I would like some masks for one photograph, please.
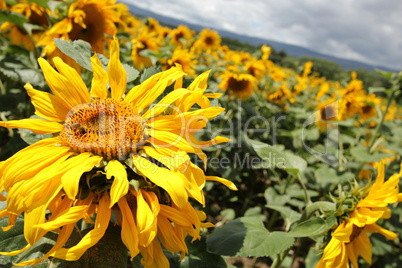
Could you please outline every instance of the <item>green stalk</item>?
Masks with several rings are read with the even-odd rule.
[[[391,94],[388,99],[386,107],[384,111],[381,115],[380,122],[378,123],[370,140],[367,147],[367,152],[370,153],[374,147],[374,146],[376,143],[376,139],[384,122],[386,115],[393,100],[395,98],[398,87],[399,84],[397,82],[395,86],[394,84],[393,91],[392,89]],[[356,177],[357,177],[363,167],[364,167],[365,163],[362,163],[356,171],[355,176]]]

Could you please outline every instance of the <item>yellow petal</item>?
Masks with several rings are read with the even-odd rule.
[[[68,81],[66,85],[68,88],[63,89],[71,94],[68,96],[74,98],[76,104],[86,103],[90,101],[90,96],[88,90],[79,73],[73,68],[68,65],[69,64],[64,63],[62,59],[58,57],[54,57],[53,61],[57,69],[61,75],[65,77]]]
[[[162,94],[166,88],[168,86],[185,75],[185,73],[178,68],[174,67],[166,71],[159,73],[155,74],[139,85],[131,89],[127,95],[125,99],[126,102],[134,102],[136,106],[139,111],[147,107],[153,103],[158,96]]]
[[[229,142],[230,140],[230,139],[220,136],[218,136],[213,139],[209,141],[200,141],[198,145],[201,149],[202,148],[213,146],[222,143]]]
[[[66,169],[60,168],[69,156],[68,154],[62,156],[50,166],[42,169],[35,175],[24,180],[19,181],[11,186],[7,196],[8,202],[7,207],[9,211],[19,215],[23,211],[28,211],[36,207],[43,206],[51,201],[47,199],[53,199],[54,195],[59,192],[54,189],[59,188],[61,175]],[[46,190],[46,194],[42,193]]]
[[[139,233],[139,245],[145,247],[149,245],[155,237],[157,232],[157,216],[159,212],[159,202],[157,196],[152,192],[148,193],[141,189],[136,193],[137,201],[137,225]],[[148,200],[148,203],[144,198],[145,196]]]
[[[234,183],[230,181],[223,178],[222,178],[215,176],[205,176],[206,180],[211,181],[216,181],[221,183],[228,187],[229,189],[237,191],[238,190]]]
[[[91,88],[90,95],[97,98],[103,99],[107,98],[108,92],[107,90],[108,76],[107,72],[104,70],[102,64],[96,54],[91,57],[91,61],[93,70],[93,76]]]
[[[143,114],[143,118],[147,119],[145,118],[155,117],[167,109],[172,107],[170,105],[187,94],[191,94],[189,93],[191,92],[186,89],[180,88],[182,89],[178,89],[171,92],[167,95],[153,107]],[[176,111],[174,112],[180,113],[183,111]]]
[[[22,119],[20,120],[0,121],[0,125],[1,127],[12,128],[17,128],[28,129],[30,130],[36,134],[47,134],[61,132],[63,125],[56,122],[47,121],[42,119]]]
[[[111,199],[110,208],[117,202],[118,202],[121,197],[127,194],[129,187],[129,183],[127,177],[127,173],[124,166],[117,160],[112,160],[108,162],[106,174],[107,178],[108,179],[112,179],[110,178],[114,177],[114,179],[110,192]]]
[[[45,215],[48,205],[51,201],[59,192],[62,189],[57,180],[48,180],[40,190],[41,196],[41,200],[38,200],[35,205],[31,206],[34,208],[25,211],[24,216],[24,235],[27,242],[32,245],[38,241],[42,237],[45,235],[46,231],[45,231],[32,227],[38,224],[44,223],[46,219]]]
[[[200,75],[195,79],[194,80],[188,87],[189,90],[193,91],[197,89],[201,89],[202,93],[203,92],[206,90],[207,86],[208,77],[211,71],[212,70],[208,70]]]
[[[141,260],[141,264],[146,268],[155,268],[166,267],[170,267],[169,261],[165,255],[159,242],[157,239],[154,239],[152,243],[149,247],[140,247],[142,257],[143,257]]]
[[[178,210],[172,207],[165,205],[161,204],[160,207],[160,214],[166,217],[173,222],[174,222],[175,225],[187,226],[192,228],[192,222],[182,213]]]
[[[394,240],[394,239],[398,238],[398,235],[395,233],[384,228],[383,228],[377,224],[373,224],[365,226],[364,231],[365,231],[369,233],[379,233],[386,237],[386,238],[390,240]]]
[[[0,255],[13,256],[14,256],[23,252],[32,247],[33,246],[29,244],[27,245],[23,248],[19,250],[17,250],[10,252],[0,252]]]
[[[171,171],[165,168],[159,167],[148,160],[137,155],[133,155],[133,163],[138,170],[146,177],[150,179],[155,184],[167,191],[170,196],[175,204],[179,207],[185,207],[188,201],[188,196],[186,190],[187,187],[185,179],[181,173]]]
[[[203,95],[206,97],[209,98],[220,98],[222,95],[222,93],[207,93]]]
[[[31,99],[31,101],[35,108],[35,114],[39,116],[48,120],[59,122],[64,121],[66,116],[69,111],[68,109],[64,107],[62,101],[60,101],[58,97],[48,93],[34,89],[31,84],[28,83],[24,86],[27,92]]]
[[[126,197],[123,196],[123,197],[119,199],[118,204],[119,207],[122,215],[122,228],[121,237],[123,242],[129,250],[131,255],[131,259],[132,259],[139,253],[138,242],[138,232],[134,219],[132,211],[129,206],[127,202]]]
[[[157,149],[158,147],[165,148],[169,148],[176,147],[186,152],[193,153],[195,152],[194,148],[192,145],[191,140],[190,142],[183,138],[183,137],[171,132],[167,131],[155,130],[149,129],[145,132],[150,136],[147,141],[153,144]]]
[[[89,248],[95,245],[103,236],[109,224],[111,216],[111,211],[109,207],[110,201],[108,194],[104,193],[102,198],[100,199],[98,207],[98,211],[95,222],[94,229],[88,232],[81,240],[78,244],[70,248],[61,248],[52,253],[51,256],[69,261],[74,261],[79,259],[85,252]]]
[[[0,168],[0,177],[4,183],[4,187],[7,191],[18,182],[22,180],[29,180],[42,170],[50,166],[62,157],[70,155],[69,148],[56,146],[55,147],[56,139],[45,139],[29,146],[13,155],[13,156],[2,163],[4,163]]]
[[[61,178],[62,185],[67,197],[73,200],[75,199],[78,193],[79,187],[79,183],[80,179],[84,172],[87,172],[93,169],[95,165],[96,165],[101,161],[102,157],[100,156],[93,156],[89,153],[82,153],[67,160],[69,163],[65,163],[71,167]]]
[[[26,266],[35,265],[46,259],[55,251],[63,246],[67,241],[75,227],[75,224],[71,224],[63,227],[59,233],[58,236],[57,240],[55,244],[43,257],[39,259],[35,259],[19,263],[15,263],[14,265],[19,266]]]
[[[195,111],[190,112],[186,112],[173,115],[165,115],[154,117],[153,111],[149,113],[151,118],[147,123],[148,126],[157,129],[165,130],[182,129],[187,129],[191,122],[201,121],[200,120],[208,121],[208,119],[215,117],[226,109],[218,107],[211,107],[206,109],[199,109]]]
[[[172,252],[181,252],[188,253],[188,249],[184,241],[180,239],[171,223],[168,219],[167,217],[160,215],[158,217],[158,237],[163,245],[166,249]]]
[[[110,49],[110,60],[107,68],[108,72],[111,90],[111,96],[113,99],[120,100],[122,97],[126,89],[126,72],[122,65],[120,61],[119,44],[117,39],[115,39],[111,42]]]
[[[39,58],[38,61],[44,74],[47,83],[52,91],[62,102],[64,107],[69,110],[75,106],[82,103],[89,102],[89,93],[85,88],[86,95],[83,88],[75,88],[69,80],[70,78],[63,75],[59,73],[43,58]],[[58,59],[56,62],[60,62]],[[61,70],[63,68],[60,66]]]
[[[73,224],[75,224],[78,220],[82,219],[84,214],[88,208],[88,206],[75,206],[67,209],[60,214],[56,219],[40,224],[34,226],[32,227],[37,228],[48,231],[54,230],[66,225]]]

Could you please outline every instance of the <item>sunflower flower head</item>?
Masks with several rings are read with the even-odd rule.
[[[38,28],[32,31],[32,36],[30,37],[26,30],[20,28],[16,25],[10,22],[5,22],[0,25],[0,32],[5,33],[6,36],[10,38],[11,43],[15,45],[20,45],[29,50],[34,51],[35,43],[39,41],[40,35],[39,33],[49,26],[48,15],[51,11],[42,7],[36,3],[26,3],[22,2],[14,5],[10,9],[10,11],[20,14],[26,17],[29,23],[34,25]]]
[[[231,95],[242,99],[250,97],[251,95],[257,87],[256,82],[256,78],[250,74],[246,73],[240,73],[235,70],[231,71],[227,70],[220,75],[221,81],[218,86],[220,88],[224,91]]]
[[[353,209],[342,216],[341,221],[337,228],[335,229],[329,242],[324,249],[322,257],[317,266],[318,267],[350,267],[350,263],[354,267],[358,267],[358,259],[360,255],[369,265],[372,261],[372,246],[368,234],[373,233],[380,233],[388,239],[397,239],[397,234],[378,225],[376,222],[381,219],[386,219],[390,217],[390,210],[387,205],[402,201],[402,196],[399,192],[399,182],[402,175],[402,168],[400,173],[392,175],[386,182],[385,180],[384,163],[381,162],[378,166],[378,174],[375,182],[371,186],[360,189],[356,188],[354,192],[358,193],[357,196],[362,198],[357,203],[353,204]]]
[[[104,53],[105,48],[112,38],[117,32],[117,24],[122,23],[120,19],[121,15],[119,11],[119,5],[115,5],[115,0],[79,0],[72,3],[68,9],[68,14],[55,24],[48,30],[44,33],[37,44],[37,46],[44,46],[43,55],[51,58],[56,57],[60,57],[72,67],[75,63],[75,62],[63,54],[56,46],[53,39],[58,38],[69,41],[70,40],[83,40],[90,43],[93,51],[99,53]]]
[[[222,108],[210,107],[205,90],[208,73],[202,74],[187,88],[181,88],[181,79],[185,74],[179,65],[155,75],[126,92],[126,73],[119,59],[119,45],[117,40],[112,40],[110,48],[110,58],[106,71],[96,55],[91,58],[93,73],[91,89],[87,88],[77,71],[57,57],[53,59],[56,70],[45,59],[38,59],[52,94],[34,89],[29,83],[25,87],[40,119],[0,121],[0,126],[11,128],[25,128],[39,134],[53,134],[51,138],[44,139],[25,148],[0,164],[0,192],[7,191],[7,197],[0,195],[7,205],[0,213],[0,217],[8,217],[8,226],[3,228],[5,232],[13,227],[19,214],[24,213],[24,236],[28,244],[24,248],[11,252],[0,252],[5,255],[16,255],[34,246],[47,232],[54,231],[59,234],[55,244],[42,258],[21,262],[17,266],[34,265],[49,257],[53,257],[73,261],[79,259],[87,249],[95,245],[104,235],[114,212],[116,216],[115,224],[120,225],[122,241],[128,248],[132,259],[141,252],[144,267],[169,267],[168,261],[163,252],[162,247],[172,252],[180,252],[183,259],[188,250],[184,240],[188,234],[194,240],[200,238],[201,228],[213,225],[203,222],[206,218],[204,213],[193,208],[189,201],[190,197],[204,206],[203,186],[207,180],[220,182],[235,190],[234,184],[222,178],[204,175],[204,170],[191,162],[188,153],[196,155],[206,163],[206,156],[200,149],[229,140],[220,136],[208,141],[200,141],[193,135],[205,126],[207,121],[222,112]],[[93,228],[74,246],[67,248],[62,247],[69,238],[78,220],[93,224]],[[171,84],[174,88],[171,92],[156,100]]]

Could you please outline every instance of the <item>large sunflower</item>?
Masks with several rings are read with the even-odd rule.
[[[382,161],[378,166],[378,176],[367,195],[357,203],[356,208],[353,212],[349,213],[349,217],[339,225],[333,233],[330,241],[324,250],[323,255],[317,266],[318,267],[350,267],[350,263],[354,267],[358,267],[358,259],[360,255],[366,262],[371,263],[372,259],[372,245],[367,233],[379,233],[389,239],[397,239],[397,234],[383,228],[376,223],[380,219],[390,217],[390,211],[388,205],[393,203],[402,201],[402,197],[399,193],[398,184],[402,175],[402,171],[398,174],[394,174],[391,178],[384,182],[384,164]]]
[[[46,31],[37,44],[39,46],[44,46],[43,54],[51,58],[56,56],[60,57],[70,65],[74,65],[74,62],[59,51],[53,40],[55,38],[60,38],[66,40],[84,40],[91,44],[92,50],[98,53],[103,53],[106,46],[110,41],[112,37],[116,35],[117,29],[116,24],[121,22],[119,10],[115,0],[79,0],[72,3],[69,7],[67,16],[55,24],[47,31]]]
[[[188,234],[195,239],[200,238],[200,228],[211,224],[201,222],[206,219],[204,213],[196,210],[189,204],[189,196],[204,205],[203,187],[206,180],[218,181],[235,190],[233,183],[221,178],[205,176],[203,170],[191,162],[188,153],[196,154],[206,163],[206,157],[200,148],[228,140],[220,137],[207,141],[198,141],[193,135],[207,124],[208,119],[216,116],[224,110],[218,107],[210,107],[208,98],[217,96],[204,94],[208,73],[202,74],[187,88],[180,88],[182,78],[185,74],[179,66],[154,75],[125,94],[126,88],[126,73],[119,59],[119,44],[115,39],[110,46],[110,59],[106,72],[95,54],[92,58],[93,78],[89,93],[79,74],[59,58],[53,60],[58,72],[45,59],[38,59],[52,94],[36,90],[29,83],[25,87],[40,119],[25,119],[5,122],[0,120],[0,126],[11,128],[25,128],[39,134],[53,134],[53,137],[44,139],[18,152],[10,158],[0,163],[0,192],[7,191],[7,197],[0,195],[0,200],[8,202],[6,208],[0,212],[0,217],[8,217],[9,226],[3,230],[12,229],[18,215],[24,213],[24,235],[28,244],[24,249],[0,254],[15,255],[31,247],[50,230],[59,232],[58,239],[52,249],[41,258],[16,264],[20,266],[35,264],[51,256],[71,261],[79,259],[86,250],[94,245],[102,238],[111,219],[112,211],[116,211],[116,223],[122,226],[121,238],[133,257],[141,252],[143,266],[167,267],[168,263],[161,246],[172,252],[181,252],[183,258],[188,251],[184,239]],[[82,219],[89,223],[94,223],[94,227],[73,247],[63,248],[77,222]],[[167,87],[175,82],[175,89],[166,95],[155,105],[151,106]],[[190,110],[195,104],[202,108]]]

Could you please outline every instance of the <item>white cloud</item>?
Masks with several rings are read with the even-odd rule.
[[[208,27],[218,28],[242,34],[264,38],[291,44],[304,46],[316,51],[340,57],[359,60],[374,64],[397,68],[402,68],[402,36],[399,31],[402,27],[402,1],[396,0],[385,0],[381,1],[371,0],[340,0],[336,1],[324,0],[313,0],[297,1],[285,0],[279,1],[275,0],[209,0],[203,1],[181,0],[158,1],[122,0],[156,13]]]

